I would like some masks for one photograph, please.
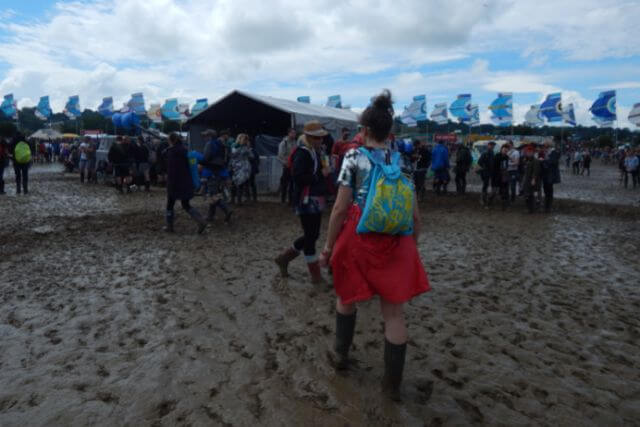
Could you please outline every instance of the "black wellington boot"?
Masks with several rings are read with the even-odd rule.
[[[384,358],[385,370],[383,380],[383,390],[393,401],[400,402],[401,400],[400,388],[404,368],[406,353],[406,343],[398,345],[391,343],[385,339]]]
[[[336,332],[334,349],[336,354],[335,355],[334,366],[336,370],[346,370],[349,366],[348,354],[353,340],[357,311],[350,315],[346,315],[336,312]]]

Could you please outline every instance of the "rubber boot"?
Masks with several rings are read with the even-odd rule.
[[[150,181],[145,181],[145,192],[150,192]]]
[[[314,261],[312,262],[308,262],[307,265],[310,275],[311,279],[311,283],[315,285],[320,284],[324,282],[324,278],[322,276],[320,267],[318,261]]]
[[[334,349],[335,351],[335,370],[347,370],[349,365],[348,353],[352,344],[356,319],[356,312],[349,315],[346,315],[336,312],[336,332]]]
[[[119,193],[122,194],[123,194],[123,184],[116,184],[116,188]]]
[[[207,223],[196,209],[192,207],[188,212],[191,217],[198,225],[197,233],[202,234],[206,228],[207,227]]]
[[[85,176],[84,172],[80,172],[80,181],[82,185],[85,181]]]
[[[216,203],[212,203],[209,205],[208,212],[207,221],[212,222],[214,221],[216,212],[217,205],[217,201]]]
[[[384,359],[385,369],[383,380],[383,390],[392,400],[397,402],[401,401],[400,387],[402,380],[403,371],[405,362],[406,352],[406,343],[398,345],[390,343],[389,341],[385,339]]]
[[[282,277],[289,277],[288,270],[288,264],[300,255],[300,252],[295,249],[291,247],[286,250],[277,257],[276,257],[274,261],[278,265]]]
[[[0,181],[0,195],[2,195],[6,194],[5,191],[5,185],[4,181]]]
[[[174,231],[174,226],[173,228],[174,220],[174,211],[172,210],[167,210],[165,214],[166,225],[163,229],[164,231],[173,233]]]

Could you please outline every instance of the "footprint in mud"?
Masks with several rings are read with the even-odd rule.
[[[56,336],[58,332],[56,329],[53,329],[48,331],[43,335],[47,338],[48,338],[51,343],[55,345],[59,344],[62,340],[62,339]]]
[[[536,388],[533,389],[533,392],[534,396],[540,400],[545,400],[549,395],[549,393],[547,391],[536,387]]]
[[[477,423],[481,423],[484,421],[484,417],[482,413],[478,408],[478,407],[465,400],[461,399],[455,399],[456,402],[463,410],[471,420],[473,422]]]
[[[177,402],[173,400],[168,400],[160,403],[156,408],[159,417],[162,418],[174,411],[177,405]]]
[[[119,401],[119,397],[116,395],[112,393],[108,392],[98,392],[97,395],[97,400],[99,400],[105,403],[112,403],[117,404]]]
[[[418,393],[415,399],[415,403],[422,405],[425,405],[430,399],[432,395],[434,385],[433,381],[423,380],[417,383],[416,386]]]

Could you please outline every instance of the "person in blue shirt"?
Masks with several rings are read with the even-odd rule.
[[[447,187],[450,180],[449,170],[450,166],[449,159],[449,152],[446,146],[440,141],[437,142],[432,152],[432,163],[431,168],[434,173],[434,177],[433,182],[434,190],[437,195],[443,194],[447,195]]]
[[[203,159],[200,163],[204,169],[208,169],[211,173],[207,181],[207,188],[208,194],[211,198],[207,220],[213,222],[218,206],[225,214],[225,222],[229,223],[233,212],[228,207],[225,200],[225,189],[230,177],[227,167],[227,154],[225,145],[226,139],[224,133],[220,139],[216,138],[216,132],[212,130],[208,130],[201,133],[206,143],[204,151]]]

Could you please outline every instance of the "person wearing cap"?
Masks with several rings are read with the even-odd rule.
[[[535,213],[535,193],[540,190],[540,179],[541,169],[539,160],[535,156],[535,144],[528,144],[524,150],[524,158],[522,159],[523,167],[523,180],[522,185],[523,193],[528,211],[531,213]]]
[[[481,202],[483,206],[488,207],[488,190],[495,165],[494,153],[495,141],[489,141],[487,144],[487,149],[480,157],[478,161],[479,170],[478,172],[483,182],[482,189],[482,197]]]
[[[456,190],[458,195],[464,195],[466,192],[466,188],[467,184],[466,180],[466,176],[471,166],[472,162],[472,157],[469,148],[464,144],[461,141],[457,143],[458,147],[456,154],[456,163],[455,176]]]
[[[311,283],[316,284],[323,282],[316,252],[316,242],[320,234],[322,214],[326,207],[326,178],[331,172],[329,165],[323,163],[322,141],[327,132],[318,121],[314,120],[306,123],[299,141],[300,145],[292,154],[292,176],[294,184],[293,197],[293,202],[303,230],[303,235],[294,241],[292,246],[279,255],[275,260],[283,277],[288,277],[288,265],[303,251],[311,279]]]

